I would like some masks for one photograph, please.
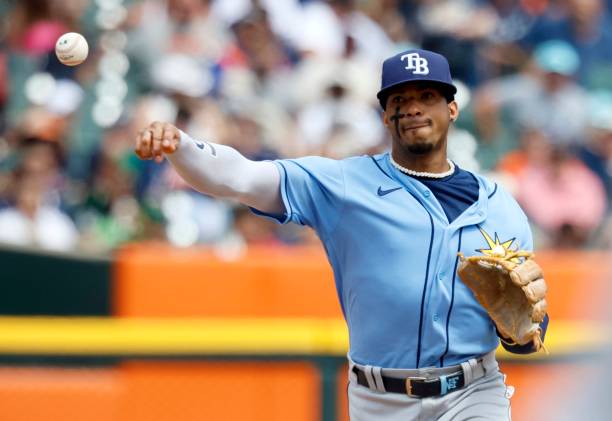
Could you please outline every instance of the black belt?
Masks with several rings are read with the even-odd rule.
[[[410,377],[404,379],[381,376],[383,381],[384,389],[388,392],[406,394],[410,396],[423,398],[427,397],[440,396],[459,389],[465,385],[464,372],[459,372],[430,379]],[[357,383],[368,388],[369,385],[364,371],[355,366],[352,369],[357,376]]]

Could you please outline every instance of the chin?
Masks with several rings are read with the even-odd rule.
[[[433,145],[429,143],[424,144],[422,143],[419,143],[415,144],[409,144],[407,148],[410,153],[417,155],[423,155],[429,153],[433,150]]]
[[[434,148],[434,143],[428,140],[422,139],[417,139],[419,140],[414,140],[410,142],[404,142],[404,149],[412,154],[419,155],[430,153]]]

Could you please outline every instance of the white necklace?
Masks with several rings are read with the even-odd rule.
[[[395,162],[391,155],[389,155],[390,161],[393,166],[400,171],[408,175],[416,177],[422,177],[438,179],[444,178],[449,176],[453,174],[455,170],[455,164],[451,160],[447,158],[447,161],[450,167],[448,171],[442,173],[420,172],[409,169],[402,166]]]

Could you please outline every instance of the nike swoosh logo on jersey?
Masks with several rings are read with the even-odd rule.
[[[382,190],[382,187],[379,187],[377,192],[378,196],[382,196],[381,197],[398,190],[402,189],[402,187],[399,187],[386,190]]]
[[[214,156],[218,155],[216,153],[216,149],[210,143],[206,142],[201,142],[195,141],[196,146],[200,149],[203,150],[204,150],[205,146],[205,143],[210,147],[212,155]]]

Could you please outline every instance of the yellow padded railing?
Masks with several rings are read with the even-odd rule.
[[[81,318],[23,317],[0,317],[0,355],[144,355],[148,356],[191,355],[318,355],[344,356],[348,348],[348,335],[344,321],[340,319],[221,319]],[[546,338],[546,346],[550,352],[549,357],[542,353],[520,356],[508,353],[500,347],[497,354],[500,359],[542,359],[567,356],[597,351],[612,344],[611,328],[603,322],[571,321],[556,320],[551,322]]]

